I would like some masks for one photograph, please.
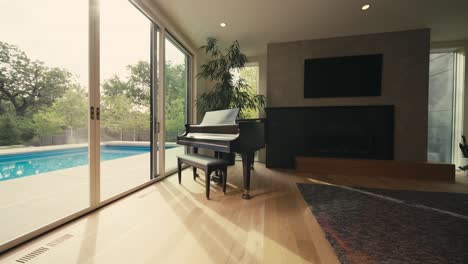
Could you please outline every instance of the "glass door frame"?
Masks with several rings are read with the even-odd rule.
[[[157,178],[159,174],[158,169],[158,149],[159,141],[158,137],[159,129],[158,119],[157,117],[159,112],[158,103],[158,78],[159,80],[158,71],[159,66],[158,63],[158,59],[160,55],[158,51],[159,42],[158,35],[160,31],[158,26],[153,22],[151,22],[151,54],[150,67],[151,71],[150,108],[150,121],[151,123],[150,128],[151,134],[150,138],[151,150],[150,167],[151,165],[150,173],[151,171],[150,179],[152,180]]]
[[[165,37],[177,48],[186,56],[186,60],[185,64],[186,68],[186,74],[185,78],[186,82],[185,92],[185,117],[184,122],[187,124],[191,123],[193,119],[193,115],[192,111],[193,107],[193,98],[194,90],[193,92],[194,82],[194,67],[193,63],[194,61],[194,57],[191,51],[186,48],[169,30],[165,30]],[[171,169],[166,172],[164,166],[164,175],[170,175],[177,172],[177,168]],[[184,148],[184,152],[188,153],[190,147],[186,146]],[[165,134],[162,138],[165,147],[166,141]],[[189,166],[183,163],[182,167],[183,169]],[[163,163],[165,164],[165,154]],[[165,98],[165,93],[162,98]],[[164,56],[164,61],[166,59]],[[161,111],[165,113],[162,109]],[[165,118],[165,116],[161,118]],[[165,68],[165,61],[164,66]]]
[[[465,50],[461,48],[453,50],[455,56],[454,61],[454,84],[453,103],[454,101],[453,110],[454,114],[453,119],[452,151],[452,163],[458,166],[463,166],[463,160],[464,158],[460,150],[458,145],[461,140],[463,134],[465,99],[465,64],[466,63]]]

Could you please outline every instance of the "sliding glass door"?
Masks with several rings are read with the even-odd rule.
[[[190,86],[191,56],[161,24],[151,20],[127,0],[99,0],[77,1],[43,0],[30,1],[1,1],[0,32],[0,227],[0,252],[12,247],[160,179],[175,168],[175,155],[184,152],[184,148],[175,144],[177,135],[183,133],[188,111],[188,90]]]
[[[100,148],[100,199],[105,200],[148,181],[151,179],[151,102],[151,22],[126,0],[100,0],[100,72],[101,88],[100,97],[101,101],[100,132],[101,143]]]
[[[189,62],[190,58],[187,51],[176,41],[168,34],[165,39],[165,89],[164,93],[165,101],[165,105],[164,109],[165,113],[165,171],[168,173],[177,169],[177,155],[185,153],[185,147],[176,144],[177,136],[183,134],[187,120],[188,112],[188,88],[190,72]]]
[[[12,245],[17,238],[37,231],[45,226],[89,207],[90,203],[90,181],[88,151],[88,8],[88,1],[38,0],[34,1],[16,0],[0,2],[0,195],[0,246]]]

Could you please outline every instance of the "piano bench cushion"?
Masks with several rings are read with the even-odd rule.
[[[181,155],[177,157],[183,162],[186,161],[200,165],[200,166],[216,168],[219,167],[224,167],[229,165],[229,161],[212,157],[202,155],[198,154],[184,154],[186,155]]]

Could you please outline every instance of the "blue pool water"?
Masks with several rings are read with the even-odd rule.
[[[16,178],[29,176],[47,172],[59,170],[88,164],[88,147],[81,147],[79,148],[71,148],[67,149],[24,153],[18,154],[0,155],[0,181],[10,180]],[[140,146],[101,146],[101,161],[117,159],[137,155],[144,154],[150,152],[150,147]],[[166,149],[171,148],[166,146]]]

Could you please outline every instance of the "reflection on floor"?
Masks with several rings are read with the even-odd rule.
[[[33,258],[35,263],[292,263],[339,263],[322,231],[297,189],[296,183],[311,183],[334,184],[374,188],[407,189],[458,192],[468,192],[468,176],[459,175],[455,184],[435,182],[407,181],[380,178],[335,176],[331,175],[298,175],[292,172],[271,170],[258,163],[252,177],[252,189],[253,199],[247,201],[240,198],[242,178],[240,163],[229,169],[228,193],[224,196],[220,187],[214,185],[212,189],[212,200],[207,201],[204,196],[204,186],[203,177],[193,182],[190,169],[183,172],[183,185],[178,185],[175,175],[146,188],[6,253],[0,257],[0,262],[10,263],[41,247],[46,247],[51,249]],[[51,242],[56,245],[52,247],[47,245]]]

